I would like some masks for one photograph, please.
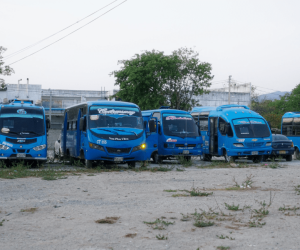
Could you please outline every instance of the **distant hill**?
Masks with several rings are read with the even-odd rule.
[[[278,91],[270,93],[261,95],[258,96],[258,101],[267,100],[271,100],[280,99],[280,96],[282,96],[286,94],[287,93],[291,93],[289,92],[285,92]]]

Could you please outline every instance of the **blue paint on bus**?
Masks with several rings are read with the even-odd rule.
[[[155,120],[156,128],[154,132],[147,131],[147,159],[152,158],[155,163],[159,163],[168,158],[176,156],[184,156],[187,160],[194,156],[202,155],[202,140],[197,127],[191,115],[185,111],[169,109],[158,109],[156,110],[152,110],[142,111],[143,119],[148,125],[150,120]]]
[[[20,100],[16,99],[7,104],[3,103],[0,106],[0,160],[20,160],[44,162],[47,160],[47,127],[48,123],[46,121],[44,108],[41,106],[34,105],[31,100]]]
[[[272,135],[269,126],[264,118],[244,105],[223,105],[216,108],[212,107],[196,107],[192,109],[191,114],[198,125],[201,131],[202,138],[204,142],[203,149],[203,156],[204,160],[211,160],[212,156],[224,156],[226,161],[233,161],[239,157],[246,157],[253,160],[255,162],[260,162],[263,155],[269,155],[272,151]]]
[[[62,149],[64,156],[67,156],[85,160],[86,167],[91,167],[92,161],[97,161],[127,163],[133,168],[136,161],[144,161],[146,156],[146,138],[143,120],[139,107],[135,104],[126,102],[98,101],[93,101],[79,104],[65,109],[64,120],[61,136]]]

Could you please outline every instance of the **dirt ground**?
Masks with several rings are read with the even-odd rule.
[[[174,170],[167,172],[136,172],[125,169],[117,172],[107,172],[91,175],[70,175],[65,179],[47,181],[40,178],[0,179],[0,224],[0,249],[87,249],[91,250],[126,249],[218,249],[258,249],[300,249],[299,239],[300,201],[294,187],[300,185],[300,161],[281,162],[277,168],[270,168],[268,163],[255,165],[245,168],[220,168],[215,166],[205,169],[202,162],[195,160],[193,166],[181,171]],[[189,191],[193,189],[200,191],[209,196],[190,196]],[[239,206],[237,211],[228,210],[225,204]],[[95,221],[106,218],[106,223],[96,223]],[[247,179],[253,181],[247,183],[248,187],[242,184]],[[208,225],[212,226],[198,227],[194,225]],[[143,222],[156,222],[156,224],[147,224]],[[235,187],[236,183],[241,187]]]

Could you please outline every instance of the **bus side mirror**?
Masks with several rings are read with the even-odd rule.
[[[46,130],[48,133],[48,129],[49,130],[51,126],[50,121],[49,119],[46,119]]]
[[[270,129],[271,130],[272,126],[271,128],[271,124],[268,120],[267,122]]]
[[[149,123],[149,129],[150,133],[155,133],[156,131],[156,121],[154,120],[150,120]]]
[[[85,117],[81,117],[80,120],[80,127],[79,125],[80,131],[86,131],[86,117],[84,116]]]

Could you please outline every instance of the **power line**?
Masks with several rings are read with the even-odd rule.
[[[29,49],[38,44],[56,35],[77,24],[82,21],[98,12],[103,9],[117,1],[119,0],[116,0],[101,8],[89,15],[72,24],[65,28],[45,38],[35,43],[24,48],[6,56],[4,59],[7,59],[16,55],[20,53],[25,51],[25,50]]]
[[[114,7],[110,9],[106,12],[94,19],[82,26],[68,34],[59,39],[52,43],[46,46],[41,49],[37,50],[37,51],[30,54],[29,55],[22,58],[14,62],[9,64],[10,65],[14,64],[39,52],[56,43],[67,37],[72,34],[81,29],[89,24],[93,22],[99,18],[103,16],[114,9],[118,7],[127,1],[127,0],[124,1]]]

